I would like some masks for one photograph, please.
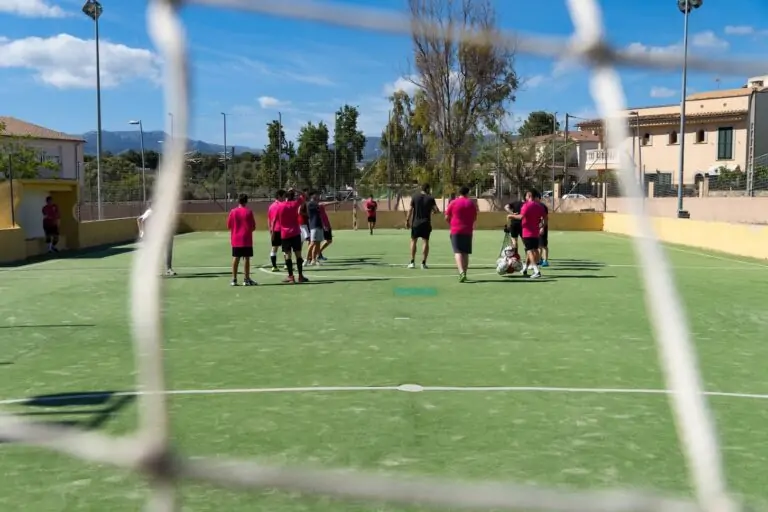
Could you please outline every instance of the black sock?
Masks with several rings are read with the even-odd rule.
[[[292,277],[294,275],[293,268],[293,261],[290,259],[286,259],[285,262],[287,268],[288,274],[288,275]]]
[[[303,265],[304,261],[303,259],[299,257],[296,261],[297,271],[298,269],[299,276],[303,276]]]
[[[411,264],[413,264],[416,262],[414,261],[416,260],[412,259],[410,261]]]
[[[277,266],[277,262],[276,255],[270,255],[270,260],[273,268]]]
[[[426,259],[423,259],[421,264],[424,265],[426,265]]]

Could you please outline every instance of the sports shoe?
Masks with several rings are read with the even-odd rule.
[[[280,272],[280,269],[276,266],[275,266],[271,268],[271,272],[275,273]]]
[[[530,279],[537,279],[542,277],[541,273],[540,272],[536,272],[530,276]]]
[[[320,261],[327,261],[327,258],[325,257],[321,254],[317,259]]]
[[[427,270],[429,268],[426,263],[422,263],[421,265],[421,269],[423,270]]]
[[[543,267],[548,267],[550,266],[548,260],[543,260],[540,266]]]
[[[466,282],[467,281],[467,277],[466,272],[463,272],[459,274],[459,282],[462,283]]]
[[[234,287],[234,286],[238,286],[238,284],[237,280],[232,280],[230,284],[230,285]]]
[[[415,268],[415,264],[412,262],[408,264],[407,268],[409,269],[413,269]]]
[[[170,268],[166,270],[165,275],[168,276],[175,276],[177,275],[175,271],[171,268]]]
[[[308,281],[310,280],[303,276],[299,276],[298,281],[300,283],[305,283],[310,282]]]
[[[248,279],[243,282],[243,286],[257,286],[257,283],[254,281],[250,279]]]
[[[283,283],[290,284],[295,284],[296,281],[295,280],[294,276],[288,276],[287,278],[283,280]]]

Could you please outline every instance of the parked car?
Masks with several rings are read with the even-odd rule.
[[[562,196],[562,199],[591,199],[594,197],[592,196],[581,194],[566,194]]]

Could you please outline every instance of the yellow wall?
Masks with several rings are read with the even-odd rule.
[[[79,224],[79,244],[77,248],[83,249],[86,248],[128,242],[135,240],[138,233],[137,223],[135,218],[116,219],[84,222]]]
[[[697,221],[695,220],[656,217],[652,219],[655,232],[658,238],[663,242],[710,250],[714,248],[720,251],[735,255],[752,258],[768,259],[768,226]],[[631,216],[622,214],[604,214],[604,232],[633,236],[634,233],[631,220]]]
[[[0,263],[6,263],[18,261],[27,258],[25,239],[24,231],[20,228],[16,227],[14,228],[0,228]]]

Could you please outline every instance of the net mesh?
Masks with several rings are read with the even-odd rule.
[[[185,31],[179,17],[182,0],[152,0],[148,12],[148,30],[165,60],[165,109],[175,113],[175,137],[168,144],[154,190],[155,222],[149,226],[145,241],[135,257],[131,281],[131,305],[141,420],[136,434],[118,437],[29,422],[8,414],[0,415],[0,437],[7,441],[48,448],[90,461],[135,470],[145,476],[152,486],[147,511],[169,512],[180,508],[174,486],[182,478],[234,488],[255,489],[273,488],[345,498],[466,509],[586,511],[694,511],[729,512],[739,509],[727,492],[715,426],[705,400],[690,333],[665,255],[645,214],[635,171],[628,155],[621,154],[620,187],[631,203],[635,226],[634,246],[644,261],[655,261],[655,266],[641,265],[647,306],[657,341],[659,356],[695,496],[694,500],[680,500],[632,491],[593,491],[575,492],[502,483],[463,483],[428,479],[398,478],[355,472],[266,466],[247,461],[192,458],[172,453],[164,380],[162,310],[162,281],[157,272],[173,233],[179,202],[159,199],[182,195],[189,116],[189,81]],[[431,35],[513,46],[516,52],[579,62],[591,68],[591,90],[601,117],[606,121],[610,147],[621,147],[628,129],[624,118],[618,114],[626,105],[616,65],[623,65],[670,71],[682,68],[682,55],[632,53],[618,50],[608,45],[600,9],[596,0],[570,0],[566,4],[576,30],[570,41],[516,34],[446,33],[439,26],[419,26]],[[315,1],[285,0],[196,0],[189,3],[250,10],[267,15],[296,18],[369,30],[409,34],[412,28],[409,18],[388,11]],[[727,74],[756,75],[765,71],[765,63],[689,58],[689,69]]]

